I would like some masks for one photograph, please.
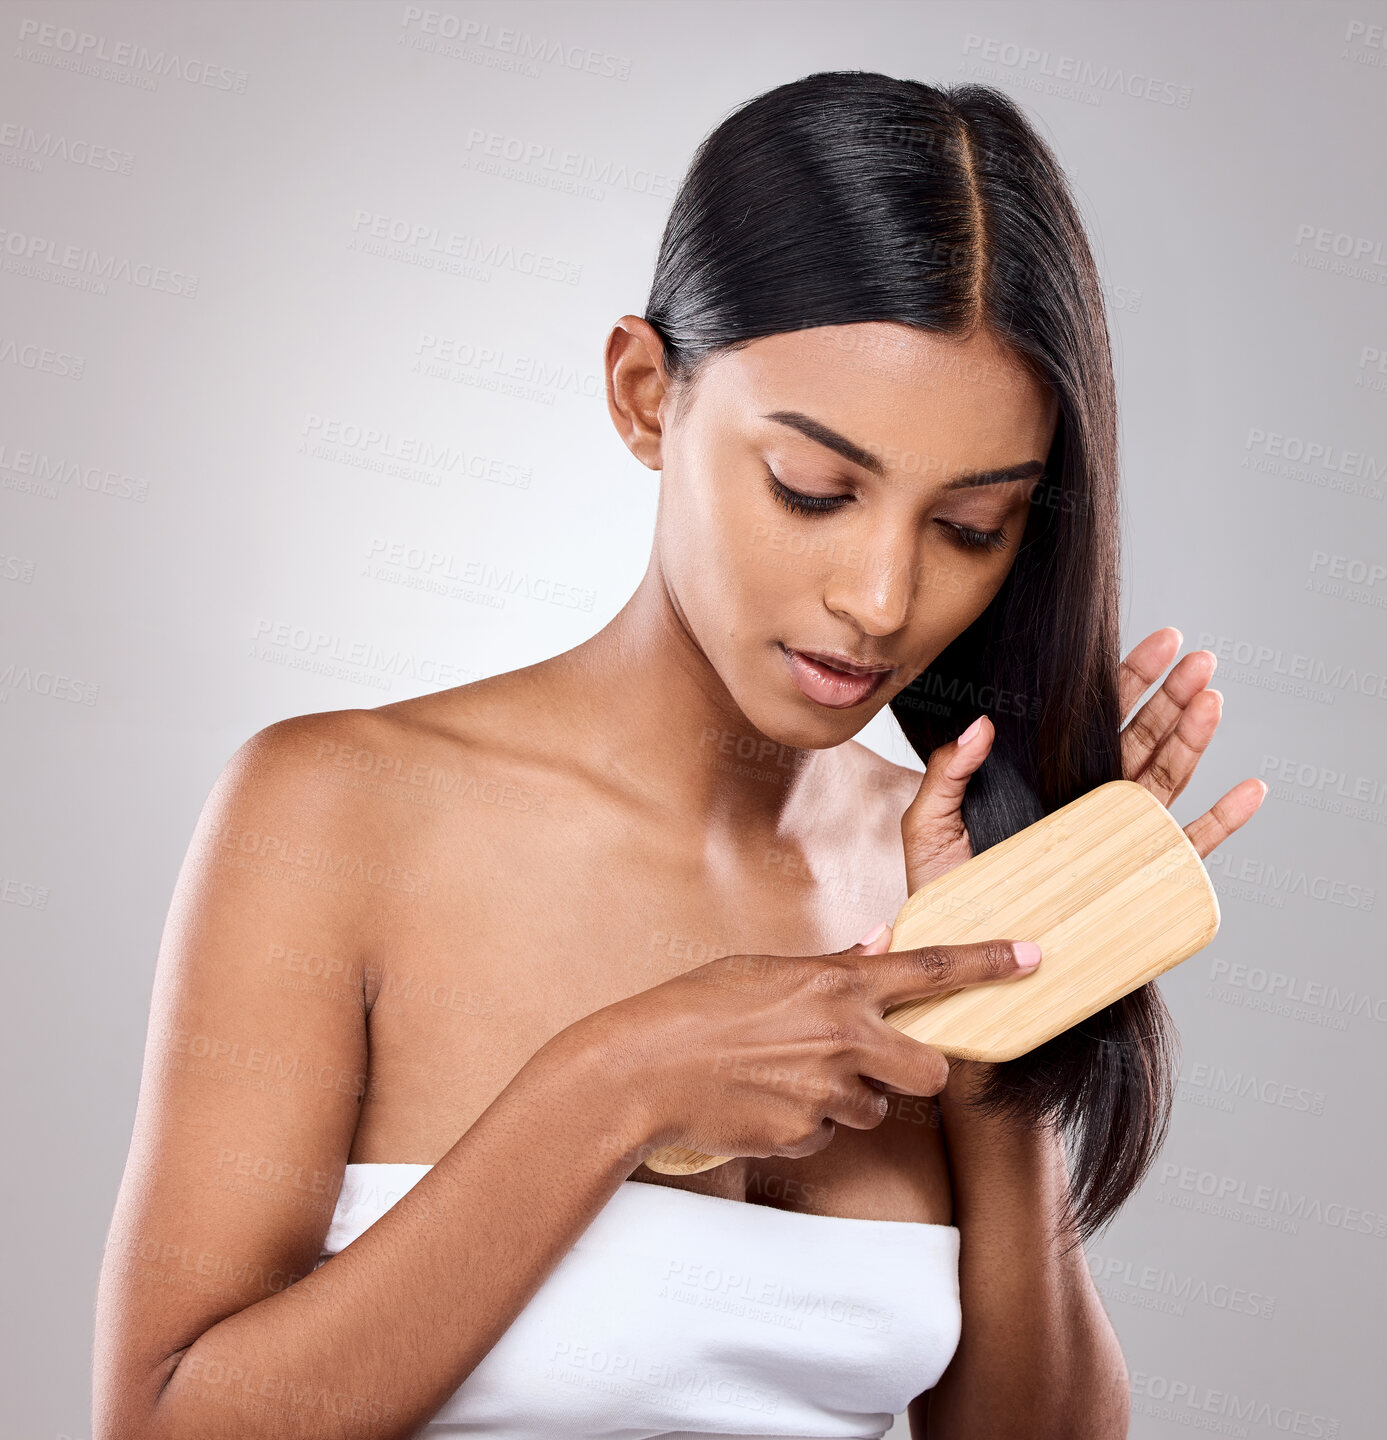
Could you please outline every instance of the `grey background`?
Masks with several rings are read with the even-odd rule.
[[[1181,1096],[1167,1146],[1149,1182],[1089,1254],[1133,1375],[1133,1434],[1380,1435],[1380,1310],[1387,1237],[1381,1114],[1387,979],[1382,970],[1387,466],[1387,5],[1351,4],[421,4],[436,26],[491,25],[490,43],[431,35],[405,4],[8,4],[0,12],[0,456],[4,830],[1,852],[5,970],[5,1433],[51,1440],[89,1435],[89,1351],[95,1279],[133,1115],[154,957],[173,882],[203,798],[232,751],[259,727],[290,714],[378,704],[522,665],[572,646],[608,620],[635,587],[647,558],[657,484],[614,436],[601,399],[601,346],[615,316],[641,311],[668,202],[697,141],[734,105],[774,84],[826,67],[998,84],[1024,104],[1075,180],[1108,290],[1123,411],[1126,645],[1166,623],[1219,654],[1226,719],[1176,814],[1185,823],[1249,773],[1273,786],[1261,814],[1210,859],[1224,914],[1219,939],[1162,983],[1183,1035]],[[425,243],[371,254],[361,214],[548,253],[577,284],[492,265],[459,276],[424,267]],[[459,596],[378,577],[382,548],[397,542],[445,552],[476,581]],[[485,149],[531,145],[578,152],[588,176],[577,191],[485,162]],[[562,44],[571,61],[516,62],[494,40],[496,26]],[[130,265],[132,277],[74,287],[67,246]],[[179,60],[154,83],[117,57],[124,41]],[[862,737],[897,760],[910,758],[884,718]],[[435,453],[401,476],[401,458],[422,445]]]

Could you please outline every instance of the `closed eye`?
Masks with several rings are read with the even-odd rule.
[[[1000,550],[1005,548],[1008,542],[1005,528],[989,531],[983,531],[960,525],[954,522],[940,521],[942,525],[956,537],[956,542],[966,549],[981,550]]]
[[[793,514],[807,514],[831,512],[840,508],[853,499],[851,495],[829,496],[813,496],[791,489],[784,484],[768,469],[767,478],[772,494],[781,505]]]
[[[781,505],[795,515],[832,513],[853,500],[851,495],[826,496],[809,495],[786,486],[768,469],[767,478],[772,494]],[[962,548],[972,550],[1002,550],[1008,543],[1005,527],[988,532],[952,522],[941,520],[939,522]]]

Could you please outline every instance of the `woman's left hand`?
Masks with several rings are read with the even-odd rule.
[[[1211,652],[1202,650],[1185,655],[1121,732],[1123,778],[1143,784],[1167,806],[1185,789],[1201,756],[1211,742],[1221,718],[1223,698],[1219,691],[1206,688],[1217,663]],[[957,739],[933,750],[917,795],[901,818],[909,894],[973,855],[961,808],[969,778],[986,759],[996,735],[991,721],[983,716]],[[1252,817],[1268,790],[1263,781],[1250,777],[1234,786],[1200,817],[1183,828],[1202,859]],[[1143,639],[1122,662],[1119,674],[1119,703],[1124,723],[1137,700],[1175,657],[1183,638],[1177,629],[1167,626]]]
[[[1203,752],[1211,741],[1222,716],[1222,692],[1206,688],[1218,662],[1210,651],[1200,650],[1187,655],[1173,668],[1158,691],[1140,709],[1121,732],[1123,777],[1143,784],[1167,806],[1185,789]],[[1224,794],[1206,813],[1183,828],[1202,859],[1253,816],[1269,789],[1263,781],[1249,776]],[[1119,680],[1120,709],[1125,720],[1139,696],[1155,681],[1177,653],[1183,637],[1174,627],[1166,627],[1141,641],[1121,664]]]
[[[1185,789],[1222,716],[1221,692],[1206,688],[1217,663],[1211,652],[1199,650],[1182,657],[1153,696],[1125,723],[1136,701],[1160,676],[1179,650],[1183,637],[1177,629],[1168,626],[1146,637],[1127,655],[1119,671],[1119,702],[1124,725],[1121,736],[1123,778],[1142,784],[1168,806]],[[919,791],[901,819],[909,894],[971,857],[972,851],[961,809],[968,780],[985,759],[995,738],[995,728],[982,716],[961,737],[932,751]],[[1183,829],[1202,859],[1255,814],[1268,790],[1263,782],[1251,776],[1231,788],[1206,812]],[[984,1063],[952,1060],[949,1089],[957,1090],[954,1077],[975,1083]]]

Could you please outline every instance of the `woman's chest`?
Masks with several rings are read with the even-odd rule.
[[[485,866],[432,864],[429,892],[377,940],[366,989],[370,1000],[368,1085],[350,1158],[354,1162],[437,1162],[548,1039],[583,1016],[727,954],[821,954],[844,948],[897,910],[905,895],[899,856],[855,848],[806,850],[789,844],[759,846],[730,864],[666,844],[594,843],[590,826],[582,846],[499,834],[467,851],[488,856]],[[934,1100],[897,1095],[887,1119],[871,1132],[841,1127],[827,1150],[801,1160],[747,1158],[689,1177],[659,1177],[642,1166],[630,1178],[781,1208],[825,1215],[951,1223],[951,1195]]]

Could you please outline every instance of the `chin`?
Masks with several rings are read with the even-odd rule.
[[[810,700],[796,695],[774,703],[744,707],[743,712],[753,727],[769,740],[786,747],[802,749],[831,749],[852,738],[865,727],[882,707],[876,697],[859,706],[837,710],[819,706]]]

